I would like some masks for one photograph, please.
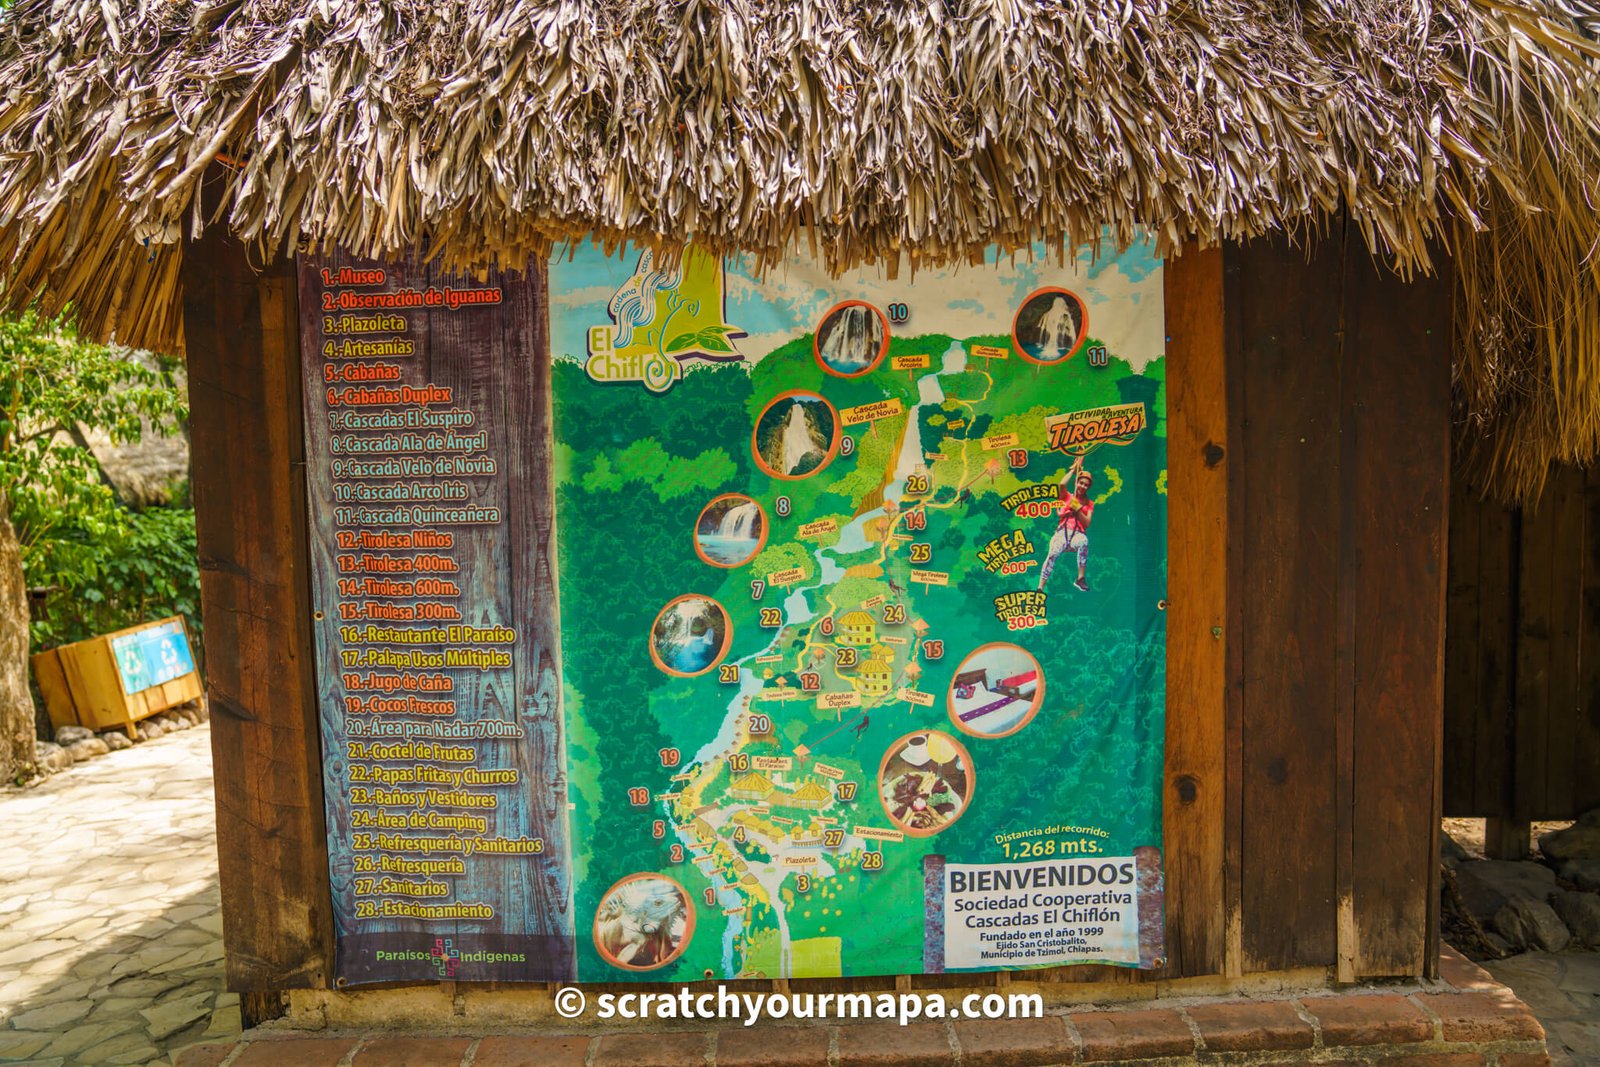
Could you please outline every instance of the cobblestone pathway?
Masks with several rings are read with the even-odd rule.
[[[31,790],[0,790],[0,853],[7,867],[0,879],[0,1063],[42,1065],[168,1063],[173,1050],[201,1041],[233,1037],[239,1030],[237,996],[223,993],[221,922],[218,894],[209,728],[202,725],[79,765]]]
[[[0,1064],[10,1067],[167,1064],[176,1050],[203,1042],[231,1042],[239,1036],[238,996],[223,992],[221,922],[217,884],[209,727],[201,726],[84,763],[28,791],[0,788],[0,975]],[[1547,1028],[1554,1065],[1600,1067],[1600,954],[1557,955],[1533,954],[1486,965],[1528,1003]],[[367,1038],[359,1063],[433,1062],[424,1055],[436,1045],[470,1045],[469,1040],[422,1038],[413,1040]],[[215,1063],[217,1051],[196,1049],[202,1062]],[[330,1062],[347,1053],[347,1039]],[[293,1058],[273,1057],[289,1067]]]
[[[1570,952],[1558,954],[1533,952],[1482,964],[1496,979],[1510,987],[1530,1008],[1545,1027],[1553,1067],[1595,1067],[1600,1064],[1600,952]]]

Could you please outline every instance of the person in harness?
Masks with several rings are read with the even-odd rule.
[[[1082,457],[1079,457],[1061,483],[1058,527],[1052,538],[1041,571],[1038,590],[1042,591],[1047,583],[1059,556],[1069,548],[1077,555],[1077,577],[1073,584],[1078,591],[1089,592],[1089,587],[1086,581],[1086,566],[1088,555],[1088,531],[1095,505],[1088,495],[1093,483],[1092,474],[1082,470]]]

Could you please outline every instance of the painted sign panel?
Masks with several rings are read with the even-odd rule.
[[[131,694],[157,686],[194,672],[195,665],[182,622],[174,620],[112,638],[110,643],[124,693]]]
[[[1024,968],[1080,962],[1152,967],[1162,955],[1160,828],[1166,589],[1165,413],[1161,265],[1147,246],[1095,264],[1025,257],[957,270],[830,276],[802,258],[762,276],[694,249],[675,259],[581,247],[525,274],[456,279],[425,266],[307,257],[301,261],[308,505],[339,984],[405,980],[592,981],[828,976]]]
[[[426,266],[305,257],[300,264],[310,547],[338,984],[419,979],[560,981],[574,975],[549,546],[549,458],[541,271],[481,280],[440,275]]]
[[[802,259],[760,275],[693,249],[673,262],[633,249],[611,256],[583,247],[552,263],[550,275],[563,666],[578,975],[588,980],[827,976],[996,969],[1091,962],[1150,967],[1162,956],[1160,853],[1166,574],[1165,407],[1161,265],[1148,246],[1109,259],[1052,266],[1044,253],[955,271],[860,272],[836,279]]]

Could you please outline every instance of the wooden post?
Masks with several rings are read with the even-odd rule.
[[[255,269],[248,249],[215,226],[185,248],[183,274],[185,329],[191,409],[192,483],[196,507],[217,810],[217,830],[228,988],[244,993],[327,986],[332,970],[332,931],[317,710],[313,694],[296,288],[292,262],[282,255]],[[268,997],[250,1001],[260,1007],[276,1000]]]
[[[1227,613],[1228,449],[1222,251],[1190,247],[1165,266],[1165,298],[1168,336],[1168,480],[1169,534],[1168,683],[1164,820],[1167,909],[1167,976],[1222,974],[1225,952],[1224,831]]]
[[[1529,821],[1510,818],[1489,817],[1485,819],[1485,856],[1490,859],[1505,860],[1523,860],[1529,857],[1531,850],[1531,825]]]
[[[1451,264],[1444,256],[1435,274],[1404,282],[1368,253],[1351,228],[1346,250],[1341,435],[1356,444],[1340,474],[1350,491],[1342,496],[1341,573],[1353,589],[1348,603],[1341,595],[1341,629],[1350,613],[1351,698],[1349,767],[1340,766],[1353,802],[1349,856],[1352,909],[1339,937],[1341,952],[1351,952],[1355,977],[1428,975],[1436,964],[1444,667],[1444,619],[1450,450]]]

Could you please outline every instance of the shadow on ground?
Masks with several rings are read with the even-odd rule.
[[[0,793],[0,854],[19,857],[0,893],[0,1064],[165,1064],[176,1049],[205,1040],[231,1037],[239,1032],[238,997],[225,993],[208,730],[199,728],[96,760],[29,790]]]
[[[1600,953],[1574,951],[1560,953],[1532,952],[1481,964],[1500,982],[1508,986],[1534,1012],[1546,1029],[1552,1067],[1592,1067],[1600,1063]]]

